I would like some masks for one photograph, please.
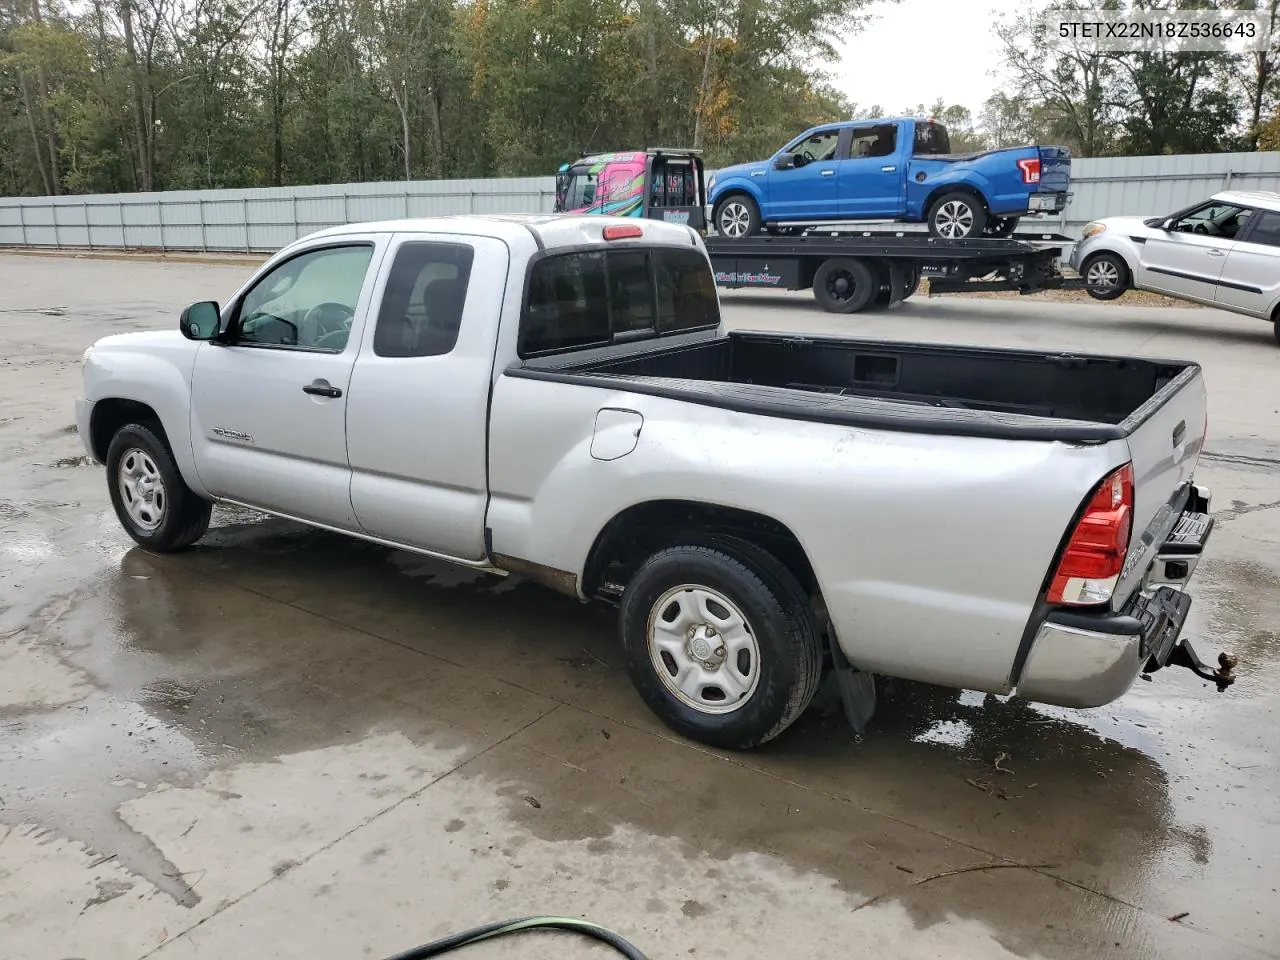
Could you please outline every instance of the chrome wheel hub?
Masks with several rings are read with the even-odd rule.
[[[939,234],[945,238],[954,239],[962,238],[968,235],[972,230],[974,221],[974,213],[972,208],[967,204],[961,201],[949,201],[941,207],[935,219]]]
[[[1115,288],[1119,282],[1119,272],[1115,265],[1108,261],[1098,261],[1091,265],[1086,276],[1086,282],[1089,286],[1106,289]]]

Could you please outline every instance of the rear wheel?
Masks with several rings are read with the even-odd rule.
[[[851,258],[832,258],[823,262],[814,273],[813,286],[815,297],[826,312],[851,313],[864,309],[876,295],[879,284],[877,276],[865,262]]]
[[[822,648],[811,606],[800,584],[776,558],[753,545],[727,540],[712,545],[678,545],[656,552],[635,574],[623,594],[620,616],[623,646],[631,679],[647,705],[668,727],[694,740],[723,749],[751,749],[783,732],[811,702],[821,676]]]
[[[945,194],[936,200],[930,208],[927,218],[930,235],[946,239],[961,239],[981,237],[988,220],[987,213],[981,202],[971,193],[956,191]]]
[[[187,548],[201,538],[208,529],[211,513],[211,504],[191,491],[182,478],[168,446],[152,426],[134,423],[123,426],[115,434],[108,448],[106,464],[110,495],[117,517],[128,534],[140,545],[158,552],[171,552]]]
[[[1130,280],[1128,267],[1124,260],[1116,253],[1104,252],[1091,257],[1082,265],[1081,275],[1085,282],[1087,293],[1096,300],[1109,301],[1120,297],[1128,288]]]
[[[716,231],[719,235],[733,239],[740,239],[754,235],[760,231],[761,222],[759,210],[754,200],[745,194],[738,193],[729,195],[718,202],[713,212],[713,220]]]

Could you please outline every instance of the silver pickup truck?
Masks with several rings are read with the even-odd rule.
[[[1208,492],[1192,482],[1206,430],[1206,392],[1195,363],[724,331],[711,268],[700,235],[677,224],[598,217],[475,216],[350,225],[313,234],[279,251],[221,306],[204,301],[184,310],[177,331],[106,336],[86,350],[77,422],[90,456],[106,465],[110,497],[123,528],[146,549],[174,552],[205,534],[213,502],[231,503],[498,574],[520,574],[577,598],[615,603],[627,669],[646,704],[675,731],[717,747],[749,749],[779,734],[808,706],[825,673],[833,677],[856,729],[873,714],[877,674],[1082,708],[1120,697],[1142,671],[1180,663],[1225,686],[1232,678],[1229,660],[1210,670],[1179,637],[1191,600],[1185,591],[1212,527]]]

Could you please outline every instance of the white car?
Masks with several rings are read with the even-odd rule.
[[[1274,322],[1280,309],[1280,194],[1268,192],[1223,191],[1190,208],[1162,217],[1112,217],[1088,223],[1068,262],[1084,277],[1089,294],[1100,300],[1114,300],[1130,288],[1150,291]],[[1280,326],[1275,335],[1280,344]]]

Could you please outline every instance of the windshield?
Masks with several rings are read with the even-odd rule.
[[[561,211],[576,210],[591,206],[595,200],[598,177],[585,167],[572,168],[558,175],[557,194],[557,209]]]

